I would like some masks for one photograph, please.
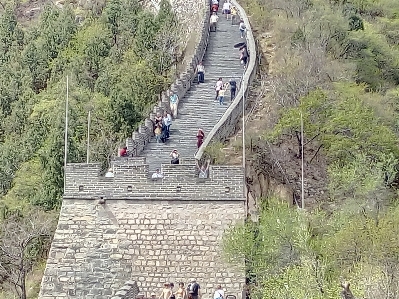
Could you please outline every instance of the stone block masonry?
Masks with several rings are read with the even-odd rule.
[[[102,299],[114,297],[113,290],[119,290],[128,280],[137,281],[141,293],[149,297],[151,292],[159,294],[164,282],[183,282],[187,285],[189,278],[194,277],[200,283],[205,299],[213,298],[214,287],[220,283],[228,293],[241,298],[241,287],[245,280],[244,270],[230,267],[223,262],[221,246],[222,236],[225,229],[242,220],[245,212],[245,202],[241,197],[234,201],[217,200],[205,202],[191,201],[114,200],[103,203],[93,200],[64,199],[57,229],[49,255],[39,298],[46,299],[80,298],[85,299]]]
[[[85,164],[68,164],[66,168],[66,187],[64,193],[64,198],[102,199],[120,199],[121,197],[125,199],[148,198],[188,200],[216,200],[214,199],[232,200],[243,199],[244,195],[243,184],[244,175],[242,167],[214,165],[209,168],[209,178],[199,180],[195,164],[162,165],[161,171],[164,175],[163,179],[154,180],[150,179],[151,175],[148,164],[142,164],[143,160],[129,159],[123,161],[119,161],[113,165],[114,173],[115,177],[111,178],[103,177],[99,175],[100,169],[100,164],[93,163]]]

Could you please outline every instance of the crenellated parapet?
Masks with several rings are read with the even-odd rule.
[[[101,169],[100,164],[96,163],[82,164],[68,164],[66,168],[66,185],[64,198],[76,198],[93,199],[104,198],[108,199],[151,198],[173,198],[176,200],[192,200],[193,196],[199,200],[230,200],[234,198],[244,199],[243,188],[244,173],[241,167],[233,166],[214,165],[209,167],[209,177],[205,179],[198,177],[197,168],[195,164],[162,165],[160,172],[164,175],[162,179],[151,179],[152,173],[149,172],[149,165],[145,163],[145,158],[125,158],[113,161],[113,169],[114,177],[106,177],[100,174]]]
[[[139,156],[143,150],[145,146],[154,135],[153,132],[153,123],[157,112],[163,114],[164,111],[170,111],[169,98],[171,91],[178,95],[181,100],[190,88],[195,78],[197,64],[203,59],[208,44],[209,30],[209,20],[210,14],[209,9],[204,9],[202,13],[201,22],[200,26],[198,28],[199,37],[195,48],[195,52],[185,61],[186,65],[184,70],[170,86],[167,90],[163,91],[157,104],[153,107],[153,111],[150,113],[148,118],[140,125],[138,129],[132,132],[132,136],[126,139],[126,145],[131,156]],[[208,1],[204,1],[204,7],[208,7]]]

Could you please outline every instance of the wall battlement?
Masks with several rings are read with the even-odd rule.
[[[176,200],[189,199],[194,197],[199,200],[215,199],[216,198],[222,200],[243,199],[244,173],[242,167],[215,165],[209,167],[209,178],[205,179],[199,179],[195,164],[162,165],[161,172],[164,177],[161,179],[151,179],[152,173],[149,172],[149,165],[145,163],[145,158],[131,158],[129,159],[114,161],[113,166],[114,174],[113,178],[105,177],[100,174],[100,164],[96,163],[83,164],[79,163],[75,163],[67,164],[66,171],[66,185],[64,198],[72,198],[93,199],[104,198],[108,199],[151,198],[156,198],[160,197],[165,198],[172,197]]]

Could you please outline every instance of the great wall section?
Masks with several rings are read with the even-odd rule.
[[[255,73],[256,56],[255,43],[245,11],[235,0],[231,1],[237,8],[248,30],[246,40],[250,58],[246,70],[240,65],[238,50],[233,47],[235,43],[242,42],[238,27],[225,19],[220,10],[217,32],[209,32],[209,18],[208,1],[204,0],[204,11],[195,53],[182,74],[163,94],[162,99],[146,121],[125,141],[133,157],[115,159],[112,163],[114,178],[100,176],[100,165],[95,163],[83,164],[68,163],[66,170],[66,185],[58,225],[49,254],[38,299],[62,299],[70,298],[97,299],[136,298],[139,293],[147,299],[153,291],[158,296],[164,282],[188,282],[189,278],[195,278],[200,283],[204,299],[212,299],[216,284],[221,284],[226,291],[226,295],[233,295],[240,299],[245,278],[244,265],[235,269],[223,262],[221,248],[223,232],[232,225],[246,218],[245,178],[244,169],[239,166],[211,165],[208,179],[199,179],[195,161],[203,160],[204,149],[213,141],[223,140],[234,133],[245,105],[244,96]],[[170,139],[167,144],[157,144],[152,135],[152,120],[156,113],[169,108],[168,94],[172,90],[180,96],[179,117],[173,121]],[[227,105],[219,107],[214,99],[214,85],[219,76],[227,80],[233,77],[241,85],[233,102],[227,97]],[[203,61],[206,69],[205,84],[194,84],[195,70],[199,61]],[[204,129],[206,137],[201,148],[197,152],[195,135],[200,126]],[[171,166],[169,154],[174,147],[181,152],[180,164]],[[150,178],[155,168],[161,168],[164,177],[155,181]]]

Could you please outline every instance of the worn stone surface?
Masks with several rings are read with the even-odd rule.
[[[226,289],[228,294],[240,295],[240,287],[244,282],[244,274],[242,270],[229,268],[221,259],[221,242],[223,231],[231,225],[244,218],[244,201],[226,202],[222,201],[204,202],[194,201],[190,202],[174,201],[131,201],[127,200],[107,201],[104,205],[92,200],[64,200],[57,229],[50,252],[39,298],[43,299],[84,298],[112,298],[112,290],[116,290],[129,280],[137,281],[140,291],[149,296],[154,290],[157,294],[161,289],[163,282],[186,282],[193,276],[201,285],[205,298],[211,298],[216,284],[222,284]]]
[[[219,118],[205,138],[203,145],[198,151],[195,156],[196,160],[200,160],[207,146],[214,141],[224,141],[226,137],[230,136],[235,132],[237,123],[242,118],[243,112],[243,107],[247,107],[249,102],[244,99],[249,90],[249,86],[252,80],[256,75],[256,66],[257,62],[255,42],[248,17],[246,15],[244,10],[235,0],[231,0],[231,3],[237,7],[239,12],[240,18],[243,19],[247,29],[246,38],[247,47],[250,57],[247,67],[240,80],[240,87],[234,100],[229,106],[227,110],[220,119]]]
[[[244,173],[240,167],[230,166],[211,166],[208,179],[199,180],[196,174],[194,160],[195,148],[195,132],[201,125],[207,135],[219,120],[225,118],[234,109],[234,117],[228,116],[229,122],[224,122],[225,126],[237,120],[237,105],[231,102],[227,93],[226,106],[217,108],[213,86],[218,77],[240,79],[243,70],[239,63],[238,52],[232,45],[240,40],[237,26],[233,26],[221,16],[217,32],[208,36],[209,11],[205,11],[199,30],[201,37],[192,60],[187,69],[170,88],[180,96],[180,117],[172,124],[172,136],[168,144],[162,145],[153,143],[151,122],[148,118],[127,141],[128,147],[135,157],[115,159],[113,163],[115,178],[106,178],[99,176],[99,164],[69,164],[66,169],[66,187],[59,221],[50,252],[42,283],[39,299],[59,299],[70,298],[101,299],[126,296],[128,290],[124,288],[126,281],[137,281],[140,291],[149,296],[152,291],[159,292],[163,282],[186,282],[193,276],[201,285],[205,299],[213,298],[213,292],[216,285],[221,283],[228,293],[241,299],[241,286],[245,281],[244,269],[234,269],[223,263],[221,247],[222,235],[226,228],[245,218]],[[205,84],[192,86],[195,75],[194,71],[197,64],[202,58],[206,48],[208,52],[204,58],[206,70]],[[173,148],[177,148],[182,152],[181,165],[169,165],[168,153]],[[161,165],[164,179],[156,181],[149,179],[153,170]],[[160,102],[154,109],[154,113],[168,108],[168,100],[166,92]],[[217,136],[231,132],[231,128],[222,131],[219,126]]]
[[[151,172],[163,164],[170,163],[169,153],[175,148],[180,152],[182,159],[193,159],[197,150],[196,139],[198,128],[202,128],[207,137],[217,123],[230,108],[232,101],[229,90],[225,95],[225,105],[221,106],[215,98],[215,84],[220,76],[225,83],[234,78],[238,85],[244,72],[244,68],[240,63],[238,49],[233,48],[235,44],[244,40],[240,38],[239,30],[237,25],[232,25],[230,19],[228,22],[223,15],[219,13],[219,21],[217,27],[217,32],[210,32],[208,45],[206,53],[203,59],[203,63],[205,67],[205,83],[197,85],[193,84],[190,90],[184,94],[180,94],[179,113],[178,118],[172,122],[170,139],[164,144],[156,143],[155,138],[151,138],[149,143],[145,146],[143,151],[140,155],[145,156]],[[232,121],[227,124],[233,132],[236,124]],[[233,119],[237,122],[237,117]]]

